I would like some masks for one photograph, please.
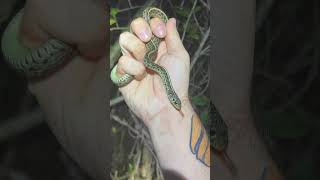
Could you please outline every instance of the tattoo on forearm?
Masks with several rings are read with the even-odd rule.
[[[191,151],[195,156],[196,154],[196,158],[205,165],[209,167],[210,167],[210,142],[208,138],[208,136],[205,129],[202,124],[199,117],[195,114],[192,117],[191,122],[191,126],[190,143],[190,147]]]

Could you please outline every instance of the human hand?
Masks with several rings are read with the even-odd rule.
[[[48,0],[27,0],[24,9],[24,13],[22,22],[21,37],[22,43],[29,47],[39,46],[51,38],[59,39],[75,46],[80,54],[74,57],[64,66],[48,77],[28,84],[32,94],[36,96],[38,102],[46,117],[48,124],[59,141],[72,158],[92,176],[96,179],[104,179],[110,175],[106,169],[111,159],[111,140],[109,137],[110,122],[106,121],[108,105],[107,100],[106,73],[107,51],[108,8],[105,0],[71,0],[67,1],[61,0],[54,1]]]
[[[136,78],[127,85],[119,89],[123,95],[126,102],[130,109],[145,123],[149,130],[154,147],[161,166],[163,169],[177,173],[187,179],[209,179],[210,175],[210,168],[199,161],[191,151],[190,137],[195,137],[190,131],[191,127],[191,122],[200,122],[195,113],[188,98],[188,94],[190,67],[190,59],[188,54],[183,45],[176,28],[176,23],[175,19],[171,19],[165,24],[157,18],[152,19],[149,26],[145,20],[141,18],[137,18],[131,24],[131,28],[133,33],[125,32],[120,35],[119,43],[122,48],[123,54],[120,58],[118,63],[117,70],[118,76],[122,76],[125,73],[132,75]],[[146,52],[146,48],[144,43],[150,40],[152,31],[155,36],[165,39],[160,44],[155,62],[160,65],[166,68],[170,76],[173,87],[182,102],[181,113],[174,108],[169,101],[159,75],[145,68],[143,61]],[[201,127],[198,123],[195,129],[199,132]],[[205,141],[208,139],[204,138],[199,141]]]
[[[165,40],[159,44],[158,54],[155,63],[156,63],[166,68],[169,74],[174,89],[182,102],[182,111],[188,100],[189,73],[190,69],[190,58],[182,43],[176,28],[176,20],[172,18],[166,24],[156,17],[152,19],[149,26],[147,22],[142,18],[138,18],[131,22],[132,33],[126,32],[122,33],[120,36],[119,42],[123,52],[123,56],[120,57],[118,64],[117,73],[121,76],[125,73],[132,75],[136,78],[127,85],[119,89],[124,97],[126,102],[130,108],[148,126],[153,117],[161,112],[165,112],[174,108],[170,103],[167,97],[166,92],[159,75],[151,70],[145,68],[143,62],[146,51],[145,43],[151,39],[152,32],[156,36]]]

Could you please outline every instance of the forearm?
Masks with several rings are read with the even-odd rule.
[[[161,165],[161,167],[167,171],[172,171],[182,176],[186,179],[193,179],[206,180],[210,179],[210,148],[206,149],[209,145],[208,137],[206,133],[203,134],[203,138],[199,140],[200,144],[198,153],[194,151],[195,139],[192,141],[192,137],[198,138],[198,134],[194,131],[200,132],[201,130],[205,131],[203,126],[199,126],[201,122],[189,102],[182,107],[183,117],[179,112],[172,108],[164,109],[150,121],[149,129],[155,149]],[[201,161],[197,157],[197,156],[204,157]],[[192,125],[197,123],[199,124],[193,126],[193,132],[192,129]]]
[[[107,120],[108,116],[107,89],[105,81],[105,65],[106,57],[101,59],[97,62],[88,61],[80,57],[75,57],[69,64],[65,66],[63,70],[50,77],[45,81],[29,84],[29,88],[36,97],[39,104],[45,115],[45,119],[51,129],[64,149],[89,175],[95,179],[100,180],[104,179],[110,175],[108,173],[111,166],[112,140],[109,134],[110,132],[111,122]],[[90,78],[81,78],[84,77],[90,77],[90,74],[95,74]],[[90,73],[91,71],[95,73]]]

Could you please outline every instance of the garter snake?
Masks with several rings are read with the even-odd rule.
[[[49,39],[47,42],[36,48],[28,48],[22,45],[18,37],[19,31],[24,9],[22,8],[13,18],[4,31],[3,36],[1,43],[3,54],[7,63],[14,69],[19,72],[24,74],[28,78],[40,77],[51,72],[55,70],[55,68],[64,63],[67,57],[72,55],[75,51],[72,47],[61,41],[56,39]]]
[[[170,102],[173,106],[175,108],[178,110],[182,109],[181,108],[181,102],[178,96],[174,90],[171,81],[170,77],[166,69],[158,64],[154,63],[155,58],[156,58],[159,45],[161,41],[159,38],[153,35],[150,41],[146,43],[146,47],[147,51],[145,56],[144,59],[144,65],[148,68],[156,72],[160,77],[165,88],[167,96]],[[152,17],[153,18],[158,18],[164,22],[165,24],[168,20],[167,16],[163,11],[157,8],[153,7],[148,7],[143,11],[142,16],[149,24]],[[117,64],[112,70],[110,75],[111,79],[117,86],[122,87],[126,85],[132,81],[133,80],[133,76],[128,74],[125,74],[120,77],[116,74]]]
[[[209,114],[209,118],[213,121],[210,125],[210,142],[212,149],[218,156],[227,167],[230,171],[233,176],[237,175],[237,168],[235,167],[234,163],[229,157],[226,151],[228,146],[229,140],[228,131],[228,127],[224,121],[222,117],[216,108],[212,101],[210,101]]]

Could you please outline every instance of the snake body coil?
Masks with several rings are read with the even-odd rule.
[[[166,69],[165,68],[154,63],[154,61],[157,55],[158,48],[160,43],[160,39],[154,36],[152,36],[151,40],[147,43],[146,44],[147,52],[144,58],[144,65],[148,68],[156,72],[160,77],[165,88],[166,92],[166,93],[170,102],[177,110],[181,110],[181,102],[179,98],[175,92],[172,85],[170,77]],[[160,19],[166,23],[168,20],[168,18],[164,12],[157,8],[151,7],[147,7],[143,12],[143,17],[149,24],[151,19],[156,17]],[[111,74],[111,78],[114,83],[120,87],[124,86],[131,82],[133,80],[133,76],[126,74],[120,77],[117,76],[116,71],[117,66],[116,66],[112,69]]]
[[[19,40],[18,36],[23,13],[23,8],[12,20],[7,27],[3,35],[2,41],[1,43],[3,54],[7,63],[13,68],[17,71],[22,73],[29,78],[38,77],[42,76],[53,71],[57,67],[65,62],[66,57],[71,56],[74,52],[72,47],[59,40],[51,39],[39,47],[35,48],[29,48],[22,46]]]

